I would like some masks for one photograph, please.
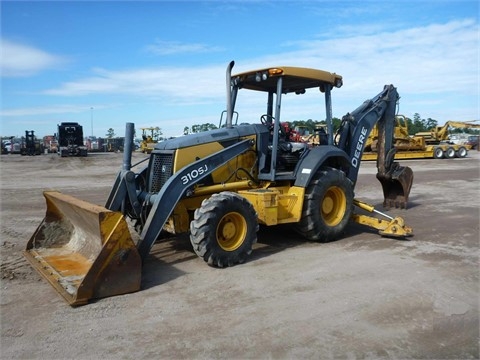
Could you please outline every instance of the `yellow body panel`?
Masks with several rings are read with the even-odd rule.
[[[225,191],[236,191],[240,189],[246,189],[254,187],[250,178],[243,172],[237,170],[242,168],[247,170],[253,176],[257,176],[255,164],[257,159],[256,157],[255,146],[252,151],[248,151],[233,159],[215,171],[210,175],[214,185],[206,184],[198,184],[194,189],[194,195],[183,199],[176,205],[164,229],[171,233],[183,233],[189,231],[190,223],[192,216],[194,210],[200,207],[202,201],[214,193]],[[218,152],[225,148],[218,142],[209,142],[175,150],[174,173],[186,166],[197,160]],[[247,137],[255,140],[255,135]]]
[[[343,84],[342,76],[338,74],[316,69],[299,67],[281,66],[276,67],[265,68],[232,75],[232,79],[238,77],[244,82],[243,86],[251,90],[268,91],[269,85],[269,81],[258,82],[256,81],[245,81],[261,74],[268,74],[268,77],[273,79],[279,76],[283,76],[285,82],[288,82],[288,86],[285,84],[284,88],[291,92],[308,89],[308,88],[319,87],[321,90],[325,83],[339,87]],[[272,85],[275,81],[271,81]]]
[[[254,207],[257,213],[259,223],[267,225],[275,225],[285,223],[299,222],[301,216],[305,189],[300,187],[284,187],[255,189],[239,191],[238,193],[249,201]]]
[[[235,171],[240,168],[244,168],[250,171],[254,177],[256,175],[254,167],[256,159],[256,148],[252,147],[252,151],[248,151],[241,155],[233,159],[212,173],[213,183],[217,184],[229,182],[233,182],[247,178],[244,176],[242,177],[234,176]],[[175,155],[173,173],[175,173],[184,167],[191,164],[197,160],[218,152],[224,149],[224,146],[218,142],[209,142],[211,143],[197,144],[193,146],[177,149]],[[255,136],[253,135],[245,138],[250,138],[255,140]]]

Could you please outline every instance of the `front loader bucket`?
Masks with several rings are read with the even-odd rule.
[[[407,208],[408,199],[413,181],[413,171],[408,166],[404,167],[398,165],[398,163],[394,163],[391,171],[390,171],[385,174],[377,173],[377,179],[381,182],[384,195],[384,201],[383,206],[387,208],[394,207]]]
[[[111,211],[103,207],[89,203],[55,191],[45,191],[44,195],[47,205],[46,216],[29,241],[24,254],[36,270],[50,282],[53,286],[67,301],[71,306],[86,304],[89,299],[100,298],[133,292],[140,289],[141,275],[141,259],[132,239],[126,222],[121,213]]]

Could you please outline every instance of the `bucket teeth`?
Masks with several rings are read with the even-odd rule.
[[[384,199],[383,206],[383,207],[387,209],[391,208],[395,208],[406,209],[407,207],[407,201],[404,199],[399,199],[398,195],[396,199]]]
[[[393,170],[385,174],[377,173],[377,179],[381,182],[384,195],[384,199],[383,206],[386,208],[401,208],[406,209],[408,204],[408,200],[413,182],[413,171],[408,167],[403,167],[395,163]]]

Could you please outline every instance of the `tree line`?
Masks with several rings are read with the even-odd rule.
[[[409,135],[414,135],[420,132],[426,132],[437,127],[438,125],[438,121],[432,118],[422,119],[419,113],[415,113],[413,119],[405,117]],[[298,120],[288,121],[288,123],[291,128],[300,127],[308,129],[311,134],[315,131],[317,125],[327,124],[325,120],[320,121],[309,119],[307,120]],[[189,126],[185,126],[183,130],[184,135],[203,132],[219,128],[217,126],[211,123],[206,123],[204,124],[197,124]],[[479,134],[480,130],[476,129],[462,128],[452,128],[449,133],[458,133]],[[340,128],[342,120],[335,117],[332,120],[333,129],[335,133]],[[159,127],[155,135],[159,141],[164,140],[161,129]],[[113,138],[115,135],[114,131],[111,127],[106,134],[106,138]]]
[[[405,117],[409,135],[414,135],[420,132],[426,132],[438,127],[438,121],[431,118],[423,119],[419,113],[414,113],[413,119]],[[288,123],[291,128],[302,127],[312,132],[314,131],[317,125],[327,124],[325,120],[320,121],[309,119],[307,120],[298,120],[288,121]],[[198,133],[219,128],[215,125],[210,123],[205,124],[197,124],[190,127],[186,126],[184,128],[184,134]],[[461,128],[453,128],[449,131],[452,133],[462,133],[479,134],[480,132],[478,129]],[[335,133],[340,128],[342,120],[335,117],[332,120],[333,129]]]

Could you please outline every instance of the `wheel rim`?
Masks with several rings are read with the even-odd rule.
[[[247,230],[247,224],[245,218],[239,213],[235,212],[231,212],[222,217],[217,227],[216,235],[218,243],[221,248],[226,251],[233,251],[239,248],[242,244],[246,236]]]
[[[333,186],[328,189],[321,203],[321,211],[322,217],[327,226],[335,226],[339,224],[342,220],[346,211],[346,196],[343,190],[339,187]]]

